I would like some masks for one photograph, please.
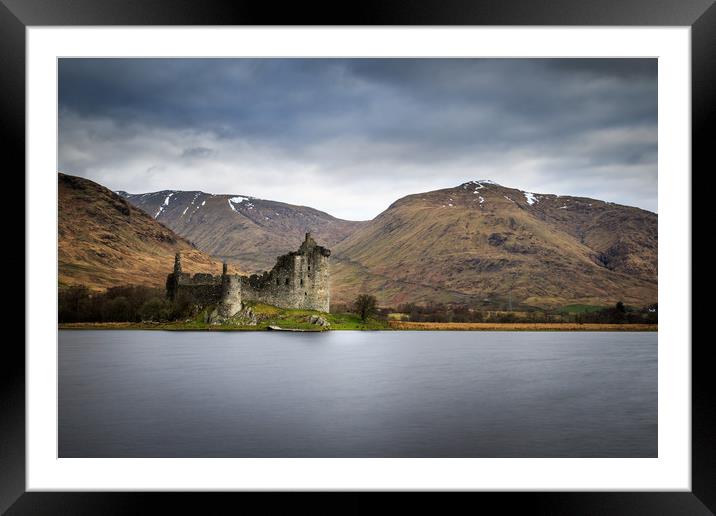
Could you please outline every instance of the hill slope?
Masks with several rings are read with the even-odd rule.
[[[375,293],[382,305],[395,305],[406,302],[461,302],[492,307],[527,305],[543,307],[576,304],[610,305],[619,300],[640,306],[657,301],[657,215],[644,210],[586,198],[524,192],[485,180],[467,182],[458,187],[405,196],[371,221],[361,222],[344,221],[310,208],[240,196],[174,191],[121,195],[210,254],[238,262],[246,271],[269,269],[277,256],[297,247],[307,229],[312,231],[317,241],[332,249],[332,303],[350,302],[361,292]]]
[[[175,252],[183,252],[183,267],[186,273],[205,272],[220,273],[221,263],[193,247],[190,243],[130,204],[126,200],[104,187],[89,180],[60,173],[58,177],[58,254],[60,287],[82,284],[94,289],[103,289],[113,286],[135,284],[163,287],[168,273],[172,270]]]
[[[235,263],[243,269],[252,272],[270,269],[274,265],[276,257],[297,248],[303,240],[306,231],[310,231],[320,244],[331,248],[365,223],[339,219],[313,208],[237,195],[217,195],[196,191],[163,191],[141,194],[117,193],[130,202],[193,243],[199,248],[212,255]]]
[[[645,304],[657,301],[657,215],[640,209],[584,198],[529,193],[501,186],[489,181],[473,181],[452,188],[407,196],[397,201],[373,220],[334,247],[332,299],[337,302],[349,301],[359,290],[376,294],[382,304],[393,305],[403,302],[464,302],[491,305],[520,304],[538,306],[562,305],[570,303],[611,304],[620,299],[633,304]]]

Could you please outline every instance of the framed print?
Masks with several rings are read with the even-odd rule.
[[[8,514],[135,511],[150,499],[202,511],[252,491],[351,491],[345,499],[327,498],[330,505],[355,509],[383,503],[375,491],[460,491],[487,501],[553,514],[654,512],[708,514],[716,508],[711,385],[704,343],[692,338],[692,171],[710,160],[704,129],[712,122],[716,10],[708,1],[653,6],[556,2],[540,7],[518,3],[363,8],[350,20],[324,12],[320,26],[307,12],[247,13],[238,5],[13,2],[2,0],[3,111],[9,151],[24,174],[26,213],[26,336],[4,365],[0,508]],[[283,495],[287,505],[321,503],[302,494]],[[232,492],[188,498],[176,491]]]

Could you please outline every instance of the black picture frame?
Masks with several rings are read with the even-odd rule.
[[[7,176],[25,168],[25,30],[27,26],[104,25],[548,25],[613,25],[690,26],[692,43],[692,170],[713,170],[713,152],[706,132],[716,119],[716,9],[713,0],[554,0],[536,1],[495,0],[491,1],[439,0],[416,2],[396,1],[337,3],[331,9],[303,3],[287,3],[279,9],[270,3],[175,0],[0,0],[0,126],[6,128],[4,142]],[[160,503],[164,510],[198,513],[236,512],[238,503],[259,502],[263,512],[271,512],[278,504],[295,510],[330,508],[334,513],[356,512],[384,508],[387,500],[384,494],[368,493],[333,494],[316,499],[316,493],[285,493],[268,499],[266,493],[97,493],[25,492],[25,345],[7,338],[0,363],[0,514],[97,514],[153,512],[151,504]],[[500,512],[520,509],[529,514],[710,514],[716,511],[716,440],[714,382],[708,355],[708,339],[692,341],[692,488],[691,492],[467,493],[452,496],[417,494],[410,499],[424,508],[445,510],[448,504],[468,502],[473,508],[499,504]],[[406,500],[401,494],[398,499],[402,507]],[[26,193],[23,182],[17,187]]]

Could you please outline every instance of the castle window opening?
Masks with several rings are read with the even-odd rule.
[[[287,277],[285,280],[285,285],[289,285],[289,280]]]
[[[300,280],[300,285],[303,286],[304,282],[302,277]]]

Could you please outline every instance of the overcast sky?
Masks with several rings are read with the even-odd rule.
[[[657,211],[657,59],[60,59],[59,70],[59,170],[94,180],[112,189],[139,193],[168,189],[245,195],[314,207],[342,218],[359,220],[373,218],[399,197],[483,178],[531,192],[586,196]]]

